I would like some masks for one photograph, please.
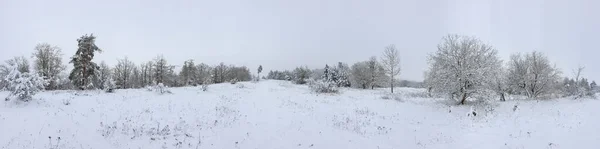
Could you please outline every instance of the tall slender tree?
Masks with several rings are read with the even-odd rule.
[[[260,73],[261,73],[263,69],[262,65],[259,65],[258,70],[257,78],[256,79],[257,81],[260,80]]]
[[[394,85],[395,77],[400,74],[400,69],[401,71],[400,64],[400,56],[398,51],[395,46],[393,44],[386,47],[382,58],[382,63],[386,71],[390,78],[390,83],[391,91],[393,94],[394,90]]]

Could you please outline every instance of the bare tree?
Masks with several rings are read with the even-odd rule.
[[[105,86],[106,82],[110,80],[111,80],[112,76],[111,68],[103,61],[102,61],[99,66],[99,69],[97,73],[95,84],[99,84],[102,85],[98,88],[102,89],[106,89]]]
[[[118,87],[126,89],[126,88],[130,88],[132,87],[132,83],[133,71],[135,67],[135,64],[129,60],[126,56],[125,58],[121,59],[118,60],[118,64],[116,65],[114,69],[113,78],[116,82],[115,82]]]
[[[61,72],[65,70],[66,66],[62,64],[62,56],[61,49],[55,46],[45,43],[41,43],[36,46],[32,55],[34,59],[34,68],[36,71],[47,83],[45,86],[45,90],[52,90],[57,89],[58,85],[58,76]]]
[[[382,63],[384,67],[386,72],[390,77],[390,83],[391,90],[392,94],[394,90],[394,80],[396,76],[400,74],[400,69],[401,71],[400,64],[400,56],[398,51],[395,46],[393,44],[386,47],[382,58]]]
[[[140,67],[141,83],[140,81],[141,86],[148,86],[153,85],[153,79],[154,79],[153,75],[153,71],[154,63],[151,61],[148,62],[144,64],[141,64]]]
[[[214,67],[212,77],[214,78],[211,80],[215,82],[213,83],[222,83],[229,80],[226,80],[228,75],[227,73],[229,72],[229,67],[222,62],[220,64]]]
[[[500,68],[501,63],[497,55],[497,51],[491,46],[483,43],[474,37],[455,35],[448,35],[442,39],[442,43],[438,44],[438,50],[429,56],[429,63],[430,67],[426,76],[428,85],[433,88],[433,91],[440,93],[445,93],[458,100],[463,105],[467,99],[475,94],[482,93],[489,88],[486,87],[493,81],[494,75],[498,75],[496,69]]]

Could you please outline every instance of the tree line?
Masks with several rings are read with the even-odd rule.
[[[69,64],[72,64],[73,68],[70,72],[66,72],[66,66],[62,61],[63,54],[61,48],[45,43],[41,43],[35,46],[32,56],[33,68],[25,56],[15,57],[6,61],[5,64],[0,65],[0,77],[3,78],[0,82],[0,89],[9,89],[9,82],[5,78],[11,71],[12,66],[16,67],[20,73],[27,73],[34,72],[44,79],[44,88],[47,90],[62,90],[79,89],[83,90],[94,89],[106,89],[110,83],[114,83],[115,87],[119,89],[140,88],[162,84],[169,87],[192,86],[201,85],[207,83],[220,83],[234,81],[250,81],[252,77],[250,70],[244,66],[227,65],[223,63],[213,66],[203,63],[195,64],[193,60],[188,60],[184,62],[179,73],[175,71],[176,66],[171,64],[161,55],[156,56],[153,60],[137,65],[126,57],[117,59],[117,64],[111,67],[103,61],[97,64],[93,61],[94,55],[103,52],[95,43],[96,38],[93,34],[81,36],[78,40],[78,48],[76,52],[70,59]]]
[[[583,67],[573,71],[574,78],[563,77],[561,71],[553,65],[543,53],[535,51],[528,53],[514,53],[507,62],[500,59],[494,47],[481,41],[475,37],[456,35],[450,35],[443,37],[437,47],[437,51],[428,55],[428,69],[424,74],[424,83],[403,81],[397,81],[401,71],[399,50],[393,44],[384,48],[383,54],[379,58],[374,56],[364,61],[357,62],[351,65],[341,62],[334,65],[326,65],[321,69],[310,69],[305,66],[298,67],[290,71],[283,71],[271,70],[263,79],[288,80],[298,84],[313,84],[317,82],[328,91],[336,91],[330,88],[349,87],[367,89],[373,89],[383,87],[390,87],[390,92],[394,93],[394,87],[400,84],[426,88],[430,96],[446,97],[457,100],[463,105],[467,99],[476,98],[484,98],[489,99],[490,95],[497,95],[503,101],[506,95],[521,95],[531,98],[547,98],[573,96],[577,97],[592,96],[599,90],[594,80],[590,82],[582,76]],[[222,64],[211,66],[204,63],[197,64],[192,60],[188,60],[183,63],[179,72],[175,71],[176,66],[171,64],[161,55],[147,62],[137,65],[126,57],[117,60],[117,64],[112,67],[103,62],[97,64],[92,61],[95,54],[103,51],[95,43],[96,37],[91,34],[81,36],[78,40],[78,49],[69,62],[74,67],[70,72],[66,72],[66,68],[61,59],[63,55],[60,48],[46,43],[42,43],[35,46],[32,56],[33,69],[30,69],[29,61],[23,56],[13,58],[0,65],[0,77],[5,78],[14,71],[21,73],[28,73],[33,72],[44,80],[43,87],[47,90],[72,89],[96,89],[117,88],[121,89],[134,88],[139,88],[161,84],[172,87],[205,85],[211,83],[246,81],[257,79],[262,71],[262,64],[258,69],[255,78],[247,67]],[[9,84],[16,78],[0,80],[0,88],[10,90]]]

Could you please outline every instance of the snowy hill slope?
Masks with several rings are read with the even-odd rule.
[[[424,90],[403,88],[398,95],[398,99],[382,99],[388,90],[370,90],[342,89],[340,94],[314,94],[305,86],[294,85],[284,81],[264,81],[257,83],[242,82],[237,85],[225,84],[212,85],[206,93],[198,87],[172,88],[173,94],[160,94],[143,89],[119,90],[114,95],[96,91],[60,91],[44,92],[35,96],[38,100],[26,105],[3,104],[0,108],[0,149],[28,148],[92,149],[121,148],[151,148],[277,149],[312,148],[316,149],[349,148],[363,149],[370,148],[445,148],[467,149],[494,148],[505,149],[536,148],[545,149],[596,148],[600,147],[600,122],[595,115],[599,112],[600,101],[591,99],[587,100],[515,101],[469,106],[454,106],[438,99],[419,98]],[[4,97],[9,93],[1,92],[0,97]],[[471,109],[476,110],[476,116],[472,115]]]

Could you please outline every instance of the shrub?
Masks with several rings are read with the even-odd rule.
[[[42,77],[38,76],[37,73],[27,73],[29,72],[21,73],[19,70],[18,71],[16,65],[11,72],[7,75],[5,79],[8,83],[8,87],[11,92],[9,96],[5,98],[5,101],[8,101],[15,97],[20,100],[26,102],[30,101],[32,98],[32,96],[44,89],[45,82]]]
[[[338,88],[337,88],[335,83],[330,82],[318,81],[311,80],[310,82],[309,80],[309,87],[313,92],[320,93],[337,93],[339,92]]]

